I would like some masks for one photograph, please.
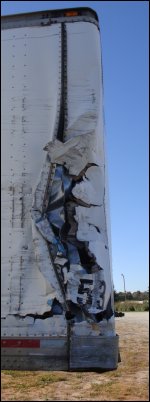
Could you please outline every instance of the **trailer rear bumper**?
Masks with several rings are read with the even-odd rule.
[[[79,337],[75,336],[71,338],[70,357],[70,369],[97,369],[106,370],[113,369],[117,368],[118,362],[118,348],[119,336],[117,335],[112,337],[101,336],[97,337]]]
[[[118,354],[119,356],[118,347],[119,337],[117,335],[113,337],[106,337],[102,336],[98,337],[72,336],[69,343],[67,338],[63,337],[50,339],[51,338],[25,339],[11,339],[13,338],[2,339],[1,364],[2,370],[46,370],[50,371],[57,370],[61,370],[65,371],[70,370],[111,370],[117,368],[118,362]]]
[[[67,337],[59,337],[55,338],[19,338],[3,338],[1,342],[1,369],[4,370],[64,370],[68,370],[68,350]]]

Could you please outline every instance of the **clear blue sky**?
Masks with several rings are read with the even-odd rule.
[[[27,1],[2,1],[2,15],[29,11],[84,6],[88,6],[94,9],[98,13],[101,29],[104,85],[104,99],[106,135],[109,181],[110,204],[113,272],[114,286],[117,291],[123,291],[123,281],[121,272],[125,277],[127,291],[147,290],[148,286],[148,50],[149,46],[148,37],[148,1]]]

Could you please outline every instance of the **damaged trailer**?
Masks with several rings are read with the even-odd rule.
[[[6,16],[2,16],[2,319],[2,369],[35,370],[114,369],[118,363],[118,336],[115,332],[109,220],[108,194],[106,172],[104,137],[102,69],[99,24],[96,12],[89,8],[65,9]]]

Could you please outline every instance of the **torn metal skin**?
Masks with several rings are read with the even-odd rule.
[[[35,191],[32,210],[33,232],[33,241],[40,271],[44,275],[50,290],[51,304],[51,313],[56,314],[53,309],[55,299],[66,313],[66,319],[72,324],[74,333],[89,333],[93,335],[103,333],[109,336],[114,335],[114,314],[111,299],[112,287],[109,271],[109,251],[105,218],[104,195],[105,191],[104,180],[104,166],[99,159],[96,150],[96,134],[92,133],[85,135],[78,135],[63,143],[58,140],[51,141],[44,148],[47,152],[46,162],[43,169],[39,183]],[[43,265],[38,256],[41,247],[40,255],[44,252],[45,246],[48,250],[47,263]],[[84,324],[79,330],[80,323]],[[53,281],[53,275],[57,280]],[[48,180],[43,180],[44,176]]]

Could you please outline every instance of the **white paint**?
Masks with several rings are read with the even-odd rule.
[[[103,168],[95,166],[93,166],[88,169],[87,170],[83,179],[84,180],[79,183],[78,182],[74,188],[73,187],[72,193],[75,197],[81,200],[90,205],[91,204],[102,206],[104,199],[104,175]]]
[[[80,135],[86,135],[92,131],[94,134],[96,128],[98,119],[101,98],[100,88],[101,76],[100,51],[99,31],[95,25],[83,22],[78,22],[75,24],[67,24],[67,44],[68,66],[67,77],[68,75],[68,121],[65,134],[67,139]],[[89,145],[91,152],[93,148]]]
[[[96,323],[86,322],[88,321],[82,321],[84,322],[76,323],[72,326],[72,334],[78,336],[99,336],[100,332],[100,324]]]
[[[95,138],[94,133],[84,135],[83,137],[79,136],[76,136],[70,139],[63,143],[57,140],[48,143],[44,148],[48,153],[50,157],[52,163],[56,163],[64,165],[69,171],[70,175],[74,175],[78,176],[79,174],[85,167],[88,162],[98,164],[98,157],[96,154]]]
[[[50,164],[45,158],[44,146],[55,134],[60,105],[60,58],[61,54],[60,41],[61,25],[57,24],[50,27],[32,27],[3,30],[2,35],[2,156],[2,273],[3,278],[2,311],[2,316],[5,317],[9,314],[42,314],[50,309],[47,301],[56,297],[61,301],[63,298],[58,286],[49,257],[48,251],[44,240],[34,227],[32,239],[32,228],[31,211],[33,200],[33,196],[39,177],[42,179],[38,186],[38,196],[36,200],[39,210],[42,204],[43,196]],[[64,319],[64,328],[67,323]],[[34,243],[36,251],[34,255]],[[41,178],[42,168],[43,174]],[[23,227],[22,222],[23,215]]]
[[[23,172],[24,167],[26,167],[26,173],[30,173],[30,180],[31,186],[34,186],[45,158],[45,154],[42,150],[46,142],[50,140],[54,136],[57,115],[60,101],[59,92],[60,80],[59,75],[60,61],[60,23],[49,27],[41,28],[33,27],[5,30],[2,33],[2,113],[3,117],[2,124],[2,128],[4,136],[2,159],[2,166],[4,174],[10,176],[10,164],[7,160],[10,160],[16,183],[16,175]],[[10,156],[15,149],[15,156],[11,161]],[[10,134],[13,128],[15,130],[14,134]],[[10,145],[13,138],[13,149]],[[26,157],[24,161],[24,152]]]
[[[30,317],[21,318],[12,316],[11,314],[4,319],[2,319],[2,336],[8,336],[17,337],[21,336],[32,337],[48,337],[55,336],[55,337],[59,334],[62,336],[67,336],[67,327],[68,326],[64,325],[65,319],[64,315],[60,316],[61,315],[57,316],[50,317],[42,321],[39,319],[34,320],[34,318]]]
[[[106,230],[106,224],[105,219],[104,208],[102,205],[101,207],[97,206],[94,207],[92,206],[89,208],[81,206],[79,206],[75,208],[76,214],[74,218],[79,224],[86,223],[90,225],[94,225],[95,226],[102,232]]]

